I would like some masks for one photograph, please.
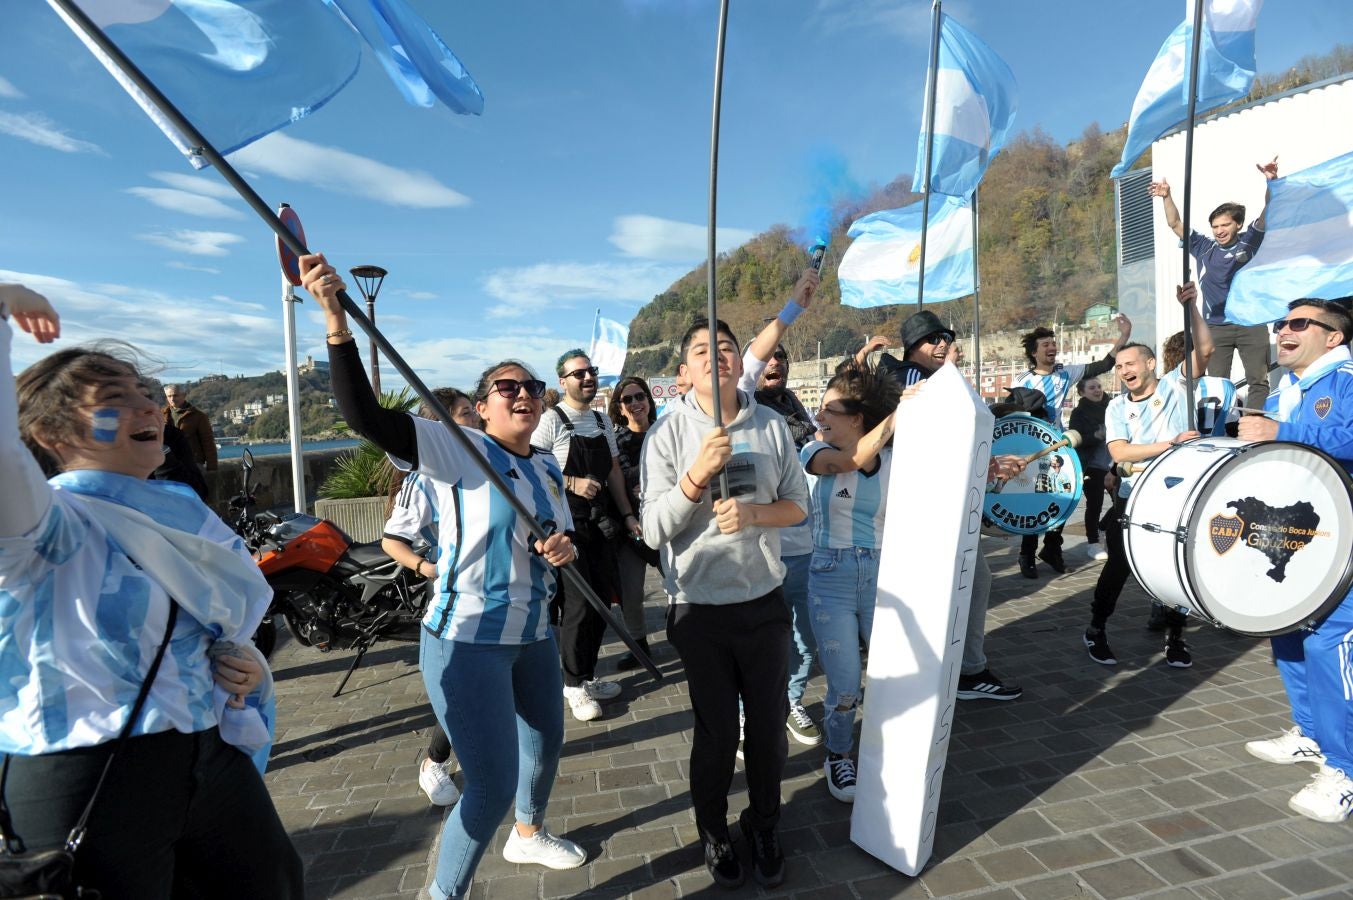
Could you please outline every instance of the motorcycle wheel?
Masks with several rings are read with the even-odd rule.
[[[276,645],[277,635],[277,626],[272,617],[268,616],[264,618],[255,632],[252,639],[256,647],[266,659],[270,659]]]

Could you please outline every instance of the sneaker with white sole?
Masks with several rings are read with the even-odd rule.
[[[593,700],[602,701],[615,699],[622,693],[621,685],[617,682],[594,679],[592,680],[584,680],[582,686]]]
[[[1104,561],[1108,559],[1108,552],[1101,543],[1097,542],[1085,544],[1085,551],[1088,558],[1094,561]]]
[[[503,857],[509,862],[520,864],[535,864],[558,870],[577,868],[586,862],[586,853],[578,844],[554,835],[542,825],[532,837],[523,837],[514,825],[504,846]]]
[[[591,697],[583,685],[578,686],[564,686],[563,695],[570,707],[574,718],[579,721],[591,721],[601,717],[602,711],[596,700]]]
[[[820,744],[822,740],[822,733],[801,703],[790,703],[789,714],[786,723],[787,730],[794,740],[805,745],[814,746]]]
[[[433,805],[447,807],[456,803],[460,796],[460,792],[443,764],[426,757],[420,765],[418,784]]]
[[[1105,630],[1091,627],[1086,630],[1083,636],[1083,642],[1091,659],[1097,663],[1104,665],[1117,665],[1117,660],[1109,646]]]
[[[1289,800],[1289,807],[1308,818],[1325,823],[1340,823],[1346,820],[1353,811],[1353,781],[1342,770],[1322,764],[1310,783]]]
[[[1325,758],[1318,744],[1312,739],[1304,735],[1299,726],[1295,726],[1274,739],[1247,742],[1244,747],[1251,755],[1268,762],[1282,764],[1309,762],[1324,764]]]
[[[856,773],[853,760],[848,756],[830,753],[824,766],[827,783],[829,791],[834,798],[846,803],[854,803],[856,791]]]
[[[1022,688],[1015,684],[1006,684],[987,668],[972,675],[959,675],[956,694],[957,698],[966,700],[981,699],[1000,701],[1008,701],[1018,699],[1022,694]]]
[[[1165,646],[1165,660],[1169,666],[1177,668],[1190,668],[1192,664],[1192,659],[1187,643],[1176,634],[1168,636]]]

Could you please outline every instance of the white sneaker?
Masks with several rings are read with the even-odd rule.
[[[1097,542],[1085,544],[1086,555],[1089,559],[1097,561],[1104,561],[1108,559],[1108,553],[1101,543]]]
[[[420,789],[426,794],[433,805],[445,807],[455,804],[460,796],[460,792],[445,767],[429,758],[425,758],[420,766],[418,781]]]
[[[563,696],[570,706],[574,718],[579,721],[590,721],[600,718],[602,714],[599,704],[589,694],[584,686],[563,686]]]
[[[1310,784],[1304,788],[1289,800],[1289,806],[1294,810],[1311,819],[1326,823],[1339,823],[1348,818],[1353,809],[1353,781],[1341,770],[1322,764]]]
[[[1275,739],[1247,742],[1245,748],[1251,755],[1268,762],[1280,764],[1288,764],[1302,762],[1324,763],[1325,759],[1318,744],[1312,739],[1304,735],[1299,726],[1294,726]]]
[[[622,691],[621,685],[617,682],[594,679],[584,681],[582,686],[593,700],[609,700],[614,699],[620,695]]]
[[[553,869],[571,869],[581,866],[586,860],[586,852],[575,843],[552,834],[543,826],[530,838],[522,837],[514,825],[504,846],[503,858],[512,863],[541,865]]]

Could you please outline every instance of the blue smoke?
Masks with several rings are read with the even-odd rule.
[[[802,224],[796,235],[798,242],[807,248],[818,242],[827,243],[840,215],[865,195],[865,188],[850,175],[845,157],[835,148],[825,146],[813,149],[806,160],[806,210],[801,220]]]

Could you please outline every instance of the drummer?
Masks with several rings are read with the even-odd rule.
[[[1289,800],[1289,807],[1313,820],[1335,824],[1348,818],[1353,807],[1353,746],[1353,709],[1348,686],[1353,680],[1353,599],[1353,591],[1314,627],[1271,638],[1273,650],[1291,707],[1296,726],[1276,739],[1248,743],[1245,748],[1258,758],[1277,763],[1314,762],[1320,765],[1311,783]],[[1238,426],[1239,437],[1246,440],[1282,440],[1307,444],[1328,453],[1353,474],[1353,358],[1348,347],[1353,325],[1345,305],[1315,298],[1292,301],[1286,318],[1274,324],[1278,364],[1291,369],[1265,403],[1266,416],[1244,416]]]
[[[1106,440],[1111,457],[1118,464],[1144,463],[1179,443],[1199,436],[1198,432],[1189,430],[1186,394],[1182,384],[1182,365],[1158,379],[1153,350],[1141,343],[1129,343],[1118,351],[1114,367],[1124,389],[1110,404],[1106,413]],[[1092,619],[1082,638],[1092,661],[1108,666],[1118,663],[1108,644],[1106,626],[1130,571],[1120,522],[1133,479],[1129,476],[1121,479],[1104,534],[1109,556],[1096,583],[1091,609]],[[1212,339],[1196,305],[1196,286],[1191,282],[1177,289],[1177,298],[1191,318],[1195,343],[1193,350],[1193,371],[1204,371],[1213,348]],[[1191,654],[1181,635],[1185,616],[1174,610],[1167,610],[1166,663],[1178,669],[1192,666]]]

